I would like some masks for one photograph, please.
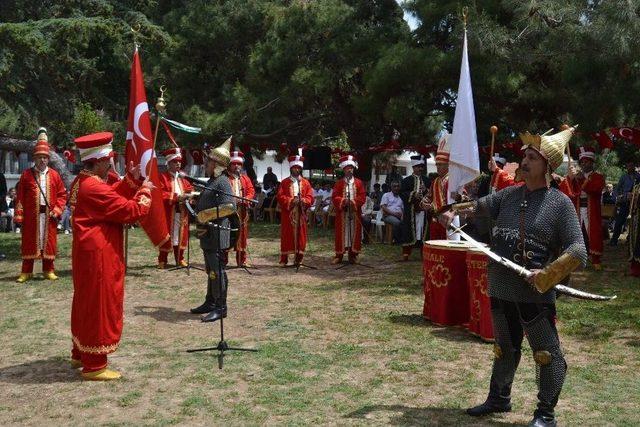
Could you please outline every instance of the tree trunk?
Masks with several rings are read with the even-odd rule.
[[[6,135],[0,135],[0,150],[22,152],[33,152],[36,142],[35,140],[23,140],[10,137]],[[59,173],[67,189],[69,190],[74,178],[70,171],[67,168],[64,161],[57,153],[51,150],[50,155],[49,166],[50,166]]]

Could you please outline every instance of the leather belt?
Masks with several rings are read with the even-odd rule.
[[[46,214],[47,209],[46,205],[40,205],[39,212],[39,213],[44,214]]]

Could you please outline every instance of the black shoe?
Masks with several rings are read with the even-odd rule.
[[[220,308],[216,308],[205,316],[204,315],[201,319],[202,322],[213,322],[218,320],[222,318],[226,318],[227,316],[227,311],[226,307],[222,307]]]
[[[468,415],[476,417],[488,415],[494,413],[502,413],[511,411],[511,404],[509,403],[499,405],[490,403],[487,401],[482,404],[467,409],[466,412]]]
[[[190,309],[191,314],[203,314],[208,313],[215,309],[215,305],[209,302],[206,302],[204,303],[198,307]]]
[[[534,417],[527,427],[556,427],[557,423],[554,416],[538,414],[539,415],[534,415]]]

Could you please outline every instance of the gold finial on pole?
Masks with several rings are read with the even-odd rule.
[[[165,113],[167,104],[164,98],[164,94],[166,90],[166,86],[161,84],[160,91],[160,95],[157,99],[155,106],[157,114],[156,121],[156,125],[153,142],[153,149],[155,152],[155,149],[161,117]]]
[[[464,6],[462,9],[462,14],[464,29],[466,30],[468,14],[468,6]]]
[[[141,24],[139,23],[138,23],[134,26],[130,27],[130,30],[133,35],[133,39],[136,49],[139,47],[138,38],[141,28]]]

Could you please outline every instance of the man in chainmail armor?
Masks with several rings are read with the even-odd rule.
[[[235,213],[235,201],[230,195],[232,190],[228,179],[223,173],[230,161],[230,138],[225,143],[209,152],[206,165],[206,173],[210,177],[205,189],[200,194],[196,208],[198,220],[197,233],[204,256],[206,272],[208,276],[207,291],[204,303],[198,307],[190,309],[193,314],[207,314],[201,318],[203,322],[212,322],[227,316],[227,306],[226,302],[228,281],[223,260],[224,251],[230,247],[230,221],[228,216]],[[202,222],[203,214],[206,220]]]
[[[488,270],[492,317],[495,338],[493,367],[487,400],[479,405],[466,410],[469,415],[478,416],[511,411],[511,387],[521,356],[521,345],[525,333],[533,352],[538,382],[538,403],[530,427],[556,426],[554,410],[562,388],[567,367],[560,344],[555,322],[556,314],[554,285],[565,279],[580,265],[584,266],[587,258],[586,250],[575,209],[569,198],[549,185],[551,174],[562,162],[564,150],[574,131],[570,128],[550,136],[540,136],[527,133],[522,135],[524,155],[521,165],[522,176],[526,185],[509,187],[478,200],[475,206],[475,215],[489,215],[494,222],[491,246],[493,252],[523,266],[535,274],[527,280],[514,271],[494,262],[490,262]],[[448,211],[441,220],[448,223],[454,214]]]

